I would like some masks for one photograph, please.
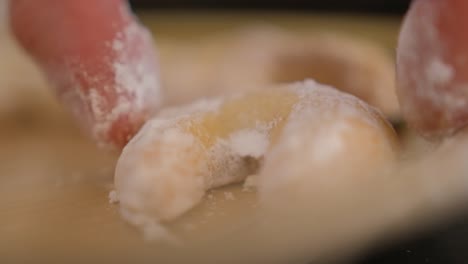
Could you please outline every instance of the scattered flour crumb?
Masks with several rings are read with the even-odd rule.
[[[115,190],[111,190],[113,191],[110,191],[108,196],[109,200],[109,203],[114,204],[114,203],[118,203],[119,201],[119,199],[116,191]]]
[[[88,98],[91,103],[91,110],[98,120],[99,119],[105,118],[105,110],[104,112],[105,104],[105,98],[99,94],[99,92],[94,88],[90,88]]]
[[[257,179],[258,179],[257,175],[254,174],[247,177],[244,182],[242,190],[243,192],[250,191],[252,189],[256,188],[257,184]]]
[[[117,52],[121,52],[124,48],[124,44],[122,40],[118,39],[115,39],[112,44],[112,46],[113,50]]]
[[[208,205],[210,209],[217,209],[217,204],[215,200],[212,200],[214,201],[208,204]]]
[[[145,215],[139,214],[123,209],[121,209],[121,214],[123,218],[131,224],[137,227],[143,234],[145,240],[150,241],[163,241],[175,246],[181,246],[181,241],[165,227],[156,221],[151,217]]]
[[[235,197],[232,192],[224,192],[225,201],[226,200],[235,200]]]
[[[442,85],[449,83],[453,78],[454,74],[454,71],[452,67],[438,59],[433,59],[427,66],[426,70],[427,78],[431,84]]]
[[[170,233],[168,229],[161,225],[156,223],[152,223],[154,224],[149,224],[142,226],[143,235],[145,240],[148,241],[166,241],[172,244],[173,245],[180,245],[181,243],[174,235]]]
[[[243,157],[249,156],[255,158],[259,158],[263,156],[267,149],[269,144],[269,141],[266,133],[262,133],[256,130],[250,129],[244,129],[231,134],[229,141],[232,149],[234,152]]]

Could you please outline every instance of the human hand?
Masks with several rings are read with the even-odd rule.
[[[148,31],[140,25],[132,14],[126,1],[122,0],[10,0],[10,19],[12,32],[23,48],[31,55],[46,74],[61,102],[69,109],[85,130],[100,144],[120,148],[135,134],[151,113],[160,104],[158,69],[151,36]]]

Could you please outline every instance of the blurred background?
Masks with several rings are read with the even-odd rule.
[[[411,0],[292,0],[286,1],[274,0],[140,0],[129,1],[134,9],[144,11],[187,11],[196,13],[207,10],[225,12],[257,14],[270,13],[282,13],[287,14],[289,19],[291,14],[300,14],[301,18],[310,14],[310,17],[319,16],[317,20],[312,19],[311,25],[319,25],[339,31],[351,31],[357,35],[363,36],[376,41],[393,51],[395,47],[399,22],[410,5]],[[468,226],[466,222],[467,217],[462,217],[446,225],[421,234],[414,238],[386,245],[377,245],[374,249],[369,251],[356,263],[361,264],[406,263],[467,263],[468,255],[465,249],[468,238]],[[360,21],[357,27],[362,30],[355,30],[352,26],[348,28],[352,21]],[[363,17],[373,17],[368,20],[359,20]],[[291,28],[299,26],[293,22]],[[372,31],[368,36],[363,32]],[[376,23],[374,29],[372,26],[374,19]],[[348,18],[341,21],[341,16]]]

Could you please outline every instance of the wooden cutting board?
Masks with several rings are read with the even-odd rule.
[[[118,205],[109,203],[108,194],[112,187],[113,167],[117,156],[99,151],[81,135],[47,93],[45,81],[29,61],[17,49],[6,36],[0,36],[0,55],[4,55],[0,61],[0,102],[7,106],[0,116],[0,262],[23,261],[38,263],[44,260],[92,261],[140,259],[156,262],[175,252],[163,244],[146,242],[139,232],[121,220],[118,213]],[[198,37],[259,23],[277,25],[290,30],[299,32],[314,29],[325,31],[329,30],[351,34],[379,42],[391,52],[395,46],[400,17],[380,17],[329,15],[250,13],[175,13],[147,12],[139,14],[143,21],[154,32],[162,54],[170,52],[173,41],[194,42]],[[202,204],[171,225],[170,229],[181,236],[186,243],[197,243],[200,239],[217,238],[221,231],[232,228],[256,208],[255,192],[243,191],[240,186],[230,186],[210,193]]]

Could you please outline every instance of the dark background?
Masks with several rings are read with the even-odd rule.
[[[403,14],[409,5],[410,0],[130,0],[132,6],[136,8],[178,9],[251,9],[274,10],[293,10],[335,12],[367,12],[378,13]]]

